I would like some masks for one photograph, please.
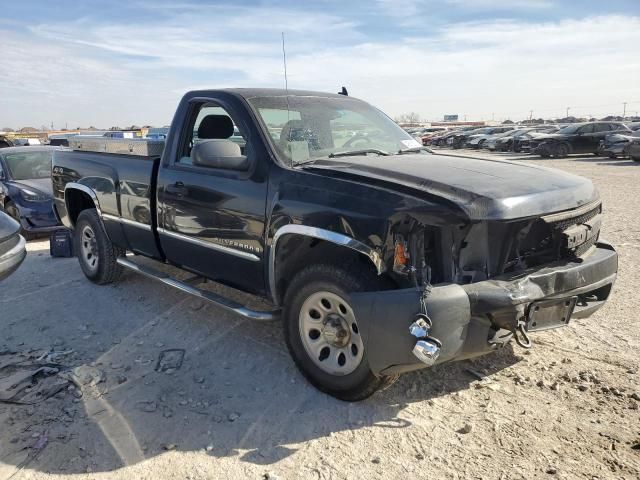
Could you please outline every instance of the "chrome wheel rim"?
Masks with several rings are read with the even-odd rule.
[[[98,248],[95,233],[90,225],[85,225],[81,232],[81,243],[80,247],[82,260],[86,266],[90,271],[95,272],[98,268]]]
[[[299,333],[305,350],[316,366],[325,372],[334,375],[347,375],[356,370],[362,361],[364,350],[363,343],[353,310],[347,301],[335,293],[324,291],[320,291],[309,296],[303,303],[299,316]]]

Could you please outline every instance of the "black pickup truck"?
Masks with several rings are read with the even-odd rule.
[[[69,142],[73,151],[55,152],[52,181],[57,212],[65,225],[75,230],[75,243],[81,269],[89,279],[101,285],[116,280],[125,267],[213,302],[240,315],[260,321],[282,318],[288,350],[304,375],[318,388],[343,400],[360,400],[392,382],[400,373],[491,352],[513,340],[524,347],[531,347],[530,332],[568,325],[570,318],[590,316],[609,296],[618,269],[615,248],[599,239],[603,205],[591,181],[559,171],[530,165],[432,154],[381,112],[362,101],[340,94],[260,89],[193,91],[183,97],[160,153],[153,141],[116,139],[88,146],[86,139]],[[274,306],[258,312],[198,286],[207,279],[265,298]],[[181,281],[138,261],[133,253],[190,271],[191,277]]]

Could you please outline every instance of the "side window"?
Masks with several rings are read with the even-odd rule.
[[[241,156],[244,160],[244,165],[248,167],[247,155],[249,155],[246,137],[233,120],[230,114],[221,106],[211,103],[201,104],[194,112],[187,125],[191,126],[184,143],[183,148],[177,159],[176,164],[216,168],[228,168],[238,170],[243,168],[233,168],[232,165],[239,166]],[[226,159],[233,159],[235,156],[238,162],[221,160],[216,162],[213,158]]]
[[[607,132],[611,130],[611,124],[596,124],[594,129],[595,133],[598,133]]]
[[[594,125],[592,124],[587,124],[589,125],[584,125],[584,126],[580,128],[579,133],[583,134],[587,134],[595,132],[594,131]]]

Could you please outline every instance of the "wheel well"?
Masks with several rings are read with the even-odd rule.
[[[348,268],[358,267],[362,271],[376,275],[377,271],[371,260],[365,255],[352,249],[324,240],[297,234],[284,235],[278,242],[274,263],[275,273],[274,277],[277,297],[275,301],[280,304],[293,277],[301,270],[307,266],[314,264],[322,264],[333,265]],[[383,272],[382,276],[387,277]]]
[[[90,195],[82,191],[75,189],[68,189],[65,193],[65,201],[69,218],[74,226],[79,215],[83,210],[95,208],[96,206]]]

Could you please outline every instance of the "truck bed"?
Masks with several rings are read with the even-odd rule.
[[[155,179],[160,157],[66,150],[57,152],[53,160],[53,173],[52,178],[56,208],[61,219],[66,225],[74,223],[76,212],[67,210],[65,199],[65,186],[80,183],[95,193],[95,202],[109,236],[115,244],[132,251],[157,258],[162,258],[156,239],[155,188]]]

